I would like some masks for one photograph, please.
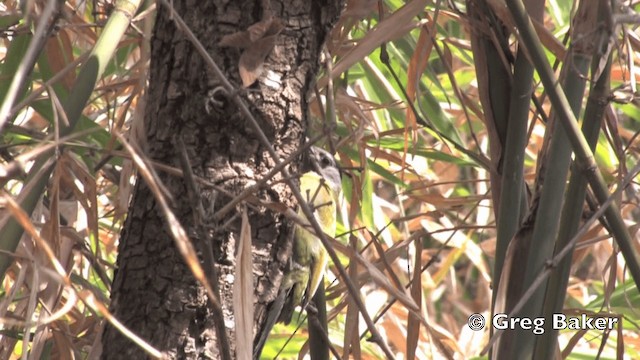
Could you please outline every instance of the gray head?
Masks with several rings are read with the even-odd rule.
[[[303,166],[304,169],[307,165],[306,171],[310,170],[314,171],[322,176],[336,193],[340,192],[342,186],[341,181],[341,177],[335,158],[328,152],[318,147],[312,146],[309,150],[308,163]]]

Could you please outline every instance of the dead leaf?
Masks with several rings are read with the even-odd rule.
[[[234,283],[233,300],[234,315],[236,327],[237,359],[251,359],[253,346],[253,321],[254,315],[253,306],[253,283],[251,241],[251,229],[245,208],[242,214],[242,224],[240,238],[236,260],[236,278]]]
[[[233,47],[244,49],[239,61],[239,72],[243,83],[243,87],[247,87],[254,83],[262,73],[264,61],[275,45],[278,35],[285,27],[282,21],[276,18],[269,18],[261,21],[250,26],[247,30],[224,36],[219,43],[220,46]]]

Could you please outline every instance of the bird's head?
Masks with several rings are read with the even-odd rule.
[[[335,193],[339,193],[342,187],[341,178],[341,174],[334,157],[328,152],[318,147],[312,146],[309,150],[308,157],[303,166],[303,171],[313,171],[322,176]]]

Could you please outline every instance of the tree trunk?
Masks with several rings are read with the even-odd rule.
[[[236,194],[261,178],[274,166],[274,162],[231,100],[215,96],[220,102],[211,101],[210,94],[219,82],[182,32],[178,30],[165,8],[158,3],[158,12],[152,44],[150,78],[145,119],[147,155],[155,161],[180,169],[180,162],[175,144],[176,135],[185,142],[194,174],[203,177]],[[218,349],[208,298],[185,264],[173,241],[159,205],[146,183],[139,178],[119,244],[119,253],[112,291],[110,310],[125,326],[171,358],[219,358]],[[249,103],[262,129],[281,157],[286,158],[298,148],[304,136],[307,108],[305,97],[318,70],[318,58],[324,41],[341,8],[341,0],[303,1],[294,2],[270,0],[272,15],[281,20],[285,27],[276,38],[275,46],[266,59],[261,77],[242,96]],[[229,79],[236,84],[241,84],[238,67],[242,47],[220,47],[219,43],[223,36],[243,31],[263,18],[267,1],[251,0],[238,1],[218,0],[196,1],[174,0],[173,5]],[[264,308],[276,295],[284,265],[290,253],[289,225],[282,215],[262,208],[249,208],[249,218],[252,229],[256,312],[254,330],[264,319]],[[231,306],[235,259],[235,244],[240,228],[240,218],[233,211],[218,222],[206,224],[211,233],[226,328],[232,352],[236,350]],[[193,217],[195,204],[190,204],[183,178],[158,172],[162,182],[172,197],[172,209],[198,249]],[[106,326],[103,336],[103,358],[141,359],[147,355],[111,326]],[[294,206],[289,190],[277,175],[272,181],[273,185],[253,194],[264,200]],[[201,191],[208,217],[230,201],[229,197],[202,187]]]

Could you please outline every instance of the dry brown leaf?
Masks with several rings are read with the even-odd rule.
[[[346,8],[342,16],[346,17],[350,17],[360,19],[365,17],[374,10],[377,4],[377,0],[351,0],[347,2]]]
[[[350,295],[347,299],[347,306],[345,323],[344,340],[343,349],[344,347],[343,358],[349,358],[350,353],[356,359],[361,357],[359,335],[360,331],[358,326],[359,318],[359,311],[352,297]],[[350,278],[358,289],[360,286],[358,279],[358,265],[356,259],[352,257],[350,260],[350,265],[348,269]],[[357,248],[357,238],[352,234],[350,238],[351,245],[354,250]]]
[[[412,103],[416,97],[416,90],[427,65],[433,45],[431,33],[432,34],[436,25],[429,17],[430,23],[422,27],[420,33],[414,52],[412,55],[407,71],[407,92],[408,102]],[[414,112],[408,106],[406,113],[407,124],[414,132],[417,128],[417,124]]]
[[[411,282],[410,293],[415,303],[422,309],[422,270],[421,253],[422,255],[422,242],[420,238],[416,241],[414,241],[415,247],[415,253],[413,275]],[[407,338],[406,342],[407,356],[408,359],[416,358],[416,352],[418,343],[420,336],[420,321],[417,317],[410,313],[409,314],[407,324]]]
[[[52,329],[51,333],[53,337],[55,345],[54,347],[57,351],[55,358],[62,360],[70,360],[75,359],[74,352],[79,350],[74,348],[74,347],[70,342],[71,337],[67,337],[63,332],[57,329]],[[63,323],[60,324],[63,325]]]
[[[252,356],[253,346],[253,320],[254,316],[253,293],[253,282],[251,240],[251,229],[247,215],[246,208],[242,213],[242,222],[236,259],[235,279],[233,293],[233,307],[236,332],[237,358],[241,360],[250,360]]]
[[[60,29],[56,37],[53,37],[47,40],[45,52],[47,54],[46,61],[50,67],[51,72],[55,74],[64,69],[66,65],[74,60],[73,49],[66,29]],[[67,90],[70,90],[75,82],[75,72],[71,71],[66,74],[62,79],[62,83]]]
[[[285,26],[281,20],[276,18],[267,18],[250,26],[247,30],[224,36],[219,43],[220,46],[233,47],[244,49],[238,64],[240,75],[245,88],[254,83],[262,73],[264,61],[275,45],[278,36]]]

